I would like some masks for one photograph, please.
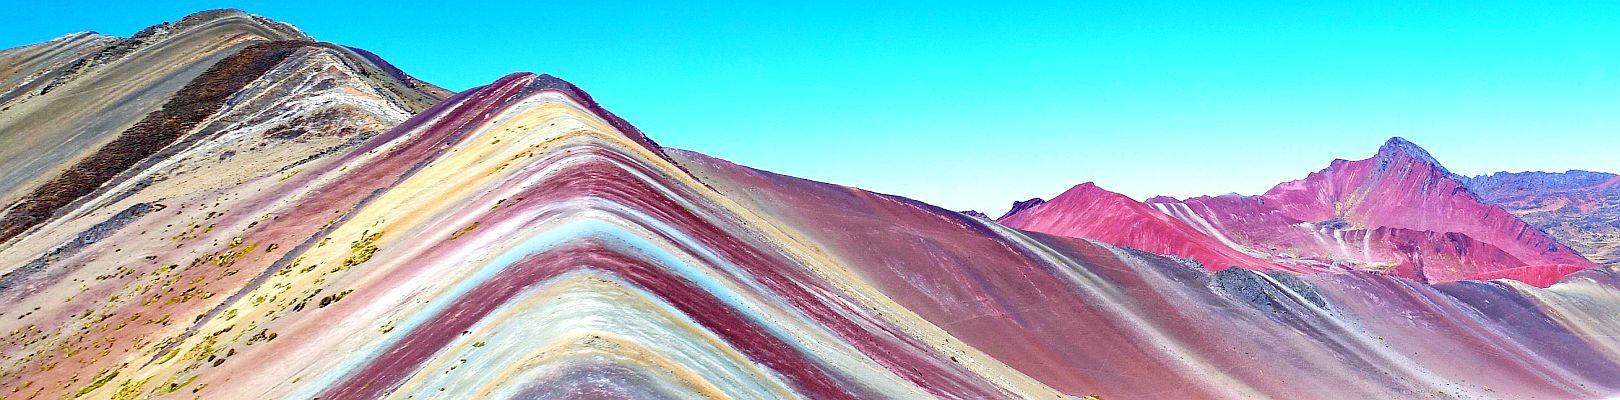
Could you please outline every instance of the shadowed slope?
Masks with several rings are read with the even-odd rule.
[[[34,187],[55,176],[68,165],[62,160],[77,160],[108,142],[150,113],[158,110],[172,95],[216,63],[252,43],[279,40],[308,40],[305,36],[288,26],[234,11],[217,11],[193,14],[180,21],[150,27],[129,38],[105,44],[92,54],[56,53],[51,55],[50,81],[31,91],[28,84],[0,89],[4,91],[23,90],[0,107],[0,139],[9,145],[0,149],[0,202],[13,203]]]
[[[389,103],[381,108],[417,112],[443,97],[442,89],[379,71],[392,66],[376,64],[353,49],[312,42],[292,27],[233,10],[218,10],[196,13],[177,22],[150,27],[125,40],[94,35],[76,35],[43,44],[8,50],[0,60],[18,59],[35,70],[31,80],[14,82],[8,93],[23,95],[7,101],[0,115],[0,136],[12,145],[0,151],[0,185],[0,197],[8,202],[0,218],[0,244],[5,242],[94,191],[182,137],[206,136],[207,132],[192,132],[228,102],[250,99],[240,90],[284,62],[330,65],[343,73],[357,75],[358,85],[367,87],[348,94],[356,97],[377,96]],[[87,41],[98,51],[44,51]],[[312,61],[303,55],[318,48],[333,52],[337,59],[325,56]],[[359,111],[371,114],[398,113],[379,109]],[[298,105],[303,108],[330,108]]]
[[[249,46],[220,61],[179,91],[158,110],[150,114],[118,136],[59,175],[37,188],[8,208],[0,218],[0,242],[4,242],[47,219],[58,209],[95,190],[126,169],[166,147],[221,108],[229,97],[282,61],[301,46],[303,42],[266,42]]]

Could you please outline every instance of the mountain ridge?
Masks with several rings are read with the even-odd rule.
[[[1620,176],[1611,173],[1571,170],[1563,173],[1535,172],[1508,173],[1504,172],[1468,178],[1466,184],[1488,202],[1504,208],[1536,227],[1555,236],[1597,263],[1612,269],[1620,266]]]

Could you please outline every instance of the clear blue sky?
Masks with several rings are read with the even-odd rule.
[[[142,27],[205,8],[234,7],[297,25],[318,39],[367,48],[422,79],[459,91],[516,71],[549,72],[574,82],[665,145],[696,150],[759,168],[915,198],[952,209],[977,209],[997,215],[1013,200],[1054,194],[1086,180],[1135,197],[1259,192],[1323,167],[1333,158],[1365,158],[1390,135],[1417,141],[1455,172],[1472,175],[1499,171],[1588,169],[1620,172],[1620,2],[1400,2],[1327,5],[1316,2],[1241,3],[1057,2],[1008,7],[991,3],[890,4],[821,1],[798,5],[691,3],[526,2],[492,7],[471,2],[202,2],[188,3],[15,1],[4,7],[0,47],[10,47],[87,29],[126,37]]]

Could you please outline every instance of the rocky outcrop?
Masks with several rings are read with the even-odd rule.
[[[989,216],[983,213],[976,210],[969,210],[965,211],[959,211],[961,214],[975,218],[986,219],[986,220],[990,219]]]
[[[1035,207],[1045,203],[1045,200],[1040,198],[1033,198],[1023,201],[1016,201],[1012,204],[1011,208],[998,219],[1005,218]]]

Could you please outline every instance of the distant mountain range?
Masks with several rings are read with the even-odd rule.
[[[292,26],[234,10],[213,10],[151,27],[127,39],[85,32],[0,52],[0,321],[0,398],[459,399],[779,399],[1611,398],[1620,389],[1620,273],[1597,266],[1614,264],[1614,175],[1588,173],[1455,176],[1411,142],[1392,138],[1369,160],[1343,161],[1258,196],[1133,199],[1084,183],[1053,199],[1020,202],[997,222],[900,197],[754,169],[692,151],[664,147],[573,85],[557,77],[522,72],[455,94],[416,79],[365,50],[316,41]],[[526,21],[573,29],[566,14]],[[564,45],[536,37],[531,52]],[[731,110],[697,110],[719,121]]]
[[[1571,170],[1563,173],[1534,172],[1502,173],[1469,178],[1464,181],[1468,188],[1489,203],[1503,207],[1523,220],[1553,236],[1593,261],[1611,269],[1620,268],[1620,176],[1610,173]]]
[[[1016,228],[1073,237],[1093,238],[1158,253],[1187,257],[1214,268],[1236,267],[1297,272],[1374,271],[1430,282],[1476,279],[1511,278],[1544,287],[1575,271],[1612,262],[1617,228],[1614,175],[1574,172],[1567,174],[1527,173],[1468,178],[1451,173],[1419,146],[1401,138],[1391,138],[1371,158],[1355,161],[1335,160],[1326,168],[1297,181],[1285,182],[1258,196],[1228,195],[1182,199],[1155,197],[1141,203],[1086,183],[1047,202],[1021,202],[997,221]],[[1581,253],[1565,243],[1581,246]]]

